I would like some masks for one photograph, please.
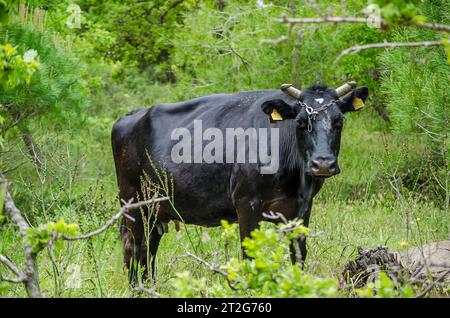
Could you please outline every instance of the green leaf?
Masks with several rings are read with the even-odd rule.
[[[422,15],[416,15],[415,17],[414,15],[413,22],[421,23],[425,23],[426,21],[426,17]]]
[[[66,226],[63,220],[61,218],[56,224],[54,230],[59,233],[64,233],[66,228]]]

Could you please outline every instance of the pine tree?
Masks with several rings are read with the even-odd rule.
[[[62,117],[69,112],[80,112],[87,104],[86,92],[82,80],[83,70],[79,61],[70,53],[70,43],[45,27],[46,12],[38,9],[31,9],[21,5],[17,16],[10,15],[9,22],[0,29],[0,43],[10,43],[22,55],[26,52],[35,52],[39,65],[38,69],[28,82],[24,81],[13,87],[2,87],[0,97],[1,115],[12,122],[17,124],[25,144],[35,162],[39,166],[42,160],[39,156],[40,151],[33,139],[31,133],[27,127],[27,122],[37,117],[50,114]],[[5,125],[2,129],[6,129],[15,125]]]

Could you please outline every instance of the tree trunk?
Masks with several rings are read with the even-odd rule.
[[[22,120],[23,119],[20,113],[12,109],[11,105],[7,104],[6,103],[5,107],[10,113],[15,122],[18,123],[19,130],[21,134],[24,143],[34,163],[40,171],[43,163],[41,150],[35,142],[32,136],[30,131]]]
[[[35,142],[29,130],[25,125],[22,124],[18,126],[21,133],[23,141],[34,163],[40,171],[43,162],[42,160],[42,156],[41,151],[37,144]]]

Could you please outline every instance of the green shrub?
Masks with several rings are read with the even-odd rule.
[[[363,288],[356,290],[356,294],[360,297],[365,298],[410,298],[414,296],[413,290],[412,286],[408,285],[397,288],[394,283],[385,272],[380,272],[379,278],[373,282],[368,284]]]
[[[286,224],[282,223],[276,226],[263,227],[252,232],[250,238],[246,238],[242,244],[246,252],[253,259],[241,259],[233,258],[221,267],[227,274],[226,280],[214,284],[206,289],[207,285],[204,278],[196,279],[187,271],[178,274],[173,280],[174,289],[172,293],[177,297],[198,297],[204,295],[211,297],[334,297],[338,295],[338,281],[334,279],[315,277],[302,271],[299,264],[294,265],[290,264],[288,247],[290,240],[301,238],[308,234],[308,229],[301,225],[301,221],[290,221]],[[222,238],[226,240],[235,239],[237,224],[229,225],[226,221],[221,221],[224,228]]]

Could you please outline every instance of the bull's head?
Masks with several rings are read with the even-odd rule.
[[[308,174],[319,177],[330,177],[340,172],[337,160],[340,148],[341,132],[343,126],[345,113],[360,110],[368,96],[368,87],[356,87],[356,82],[349,82],[335,89],[320,85],[301,90],[295,88],[289,84],[283,84],[281,88],[283,92],[294,98],[287,102],[282,99],[268,100],[261,105],[262,109],[270,118],[271,122],[289,120],[293,120],[297,123],[296,132],[298,148],[304,161],[304,167]]]

